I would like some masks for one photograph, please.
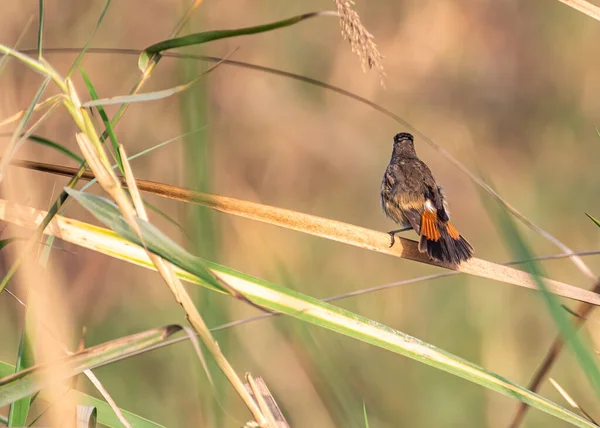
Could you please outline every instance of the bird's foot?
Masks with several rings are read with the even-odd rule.
[[[389,247],[390,249],[395,243],[395,235],[396,231],[391,231],[387,233],[390,235],[391,241]]]

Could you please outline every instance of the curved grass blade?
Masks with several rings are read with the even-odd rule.
[[[96,99],[82,104],[82,106],[87,108],[92,107],[98,107],[106,105],[123,104],[151,101],[157,100],[169,97],[176,94],[187,90],[202,79],[206,75],[222,64],[222,61],[215,64],[188,83],[180,85],[164,90],[146,93],[100,99]],[[224,58],[226,58],[233,54],[236,51],[234,50]]]
[[[374,321],[294,291],[197,258],[169,241],[161,242],[159,235],[146,233],[149,229],[139,220],[142,234],[146,248],[179,267],[176,272],[180,278],[223,292],[193,274],[200,267],[206,267],[245,296],[263,307],[282,312],[303,321],[311,323],[416,360],[481,385],[487,388],[522,401],[547,413],[581,427],[594,427],[589,421],[526,389],[459,357]],[[101,228],[57,216],[47,232],[57,234],[67,241],[152,269],[152,264],[143,248],[128,242],[117,235]],[[108,201],[100,197],[89,195],[82,197],[73,193],[73,197],[95,210],[92,214],[100,216],[117,230],[137,239],[137,235],[130,229],[124,231],[125,220],[117,218],[111,213],[117,209]],[[20,221],[23,215],[14,218]]]
[[[66,147],[50,140],[44,137],[36,135],[29,135],[28,139],[39,144],[49,147],[56,150],[77,162],[81,163],[85,160],[79,156],[75,153]]]
[[[201,44],[216,40],[271,31],[293,25],[307,19],[319,16],[332,15],[337,17],[337,12],[325,11],[320,12],[313,12],[300,15],[291,18],[262,25],[229,30],[221,30],[202,32],[176,38],[168,39],[147,47],[140,55],[138,61],[138,68],[143,72],[147,69],[149,58],[166,50],[183,47]]]
[[[170,325],[164,327],[148,330],[144,332],[116,339],[71,355],[54,363],[37,366],[30,368],[0,379],[0,406],[6,405],[47,387],[56,381],[69,378],[81,373],[85,370],[91,369],[109,364],[115,359],[122,358],[128,354],[154,345],[161,342],[182,329],[177,325]]]
[[[573,352],[580,366],[598,397],[600,397],[600,371],[590,345],[581,337],[577,333],[577,326],[573,325],[563,310],[559,300],[550,292],[543,276],[544,272],[540,265],[535,260],[529,247],[521,236],[508,212],[500,204],[497,216],[497,224],[501,231],[500,235],[504,237],[509,248],[518,258],[531,260],[524,264],[525,269],[534,277],[552,317],[556,323],[564,343],[568,344]],[[520,408],[511,426],[518,426],[524,415],[524,408]]]
[[[101,105],[96,105],[96,107],[105,127],[105,131],[107,134],[112,145],[112,152],[118,167],[122,174],[123,172],[123,162],[120,155],[119,144],[113,127],[109,118],[104,109]],[[90,95],[94,101],[99,99],[96,91],[89,77],[82,66],[80,72]]]

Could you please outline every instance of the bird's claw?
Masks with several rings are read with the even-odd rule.
[[[396,232],[392,231],[387,233],[390,235],[391,241],[389,248],[393,247],[393,246],[395,243],[395,233]]]

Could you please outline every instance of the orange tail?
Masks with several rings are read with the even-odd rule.
[[[450,222],[443,222],[439,220],[436,213],[424,209],[421,220],[419,251],[423,253],[427,253],[431,258],[445,263],[458,264],[471,258],[473,253],[473,247],[459,233]]]

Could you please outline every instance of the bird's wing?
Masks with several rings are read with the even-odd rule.
[[[421,224],[421,214],[422,214],[425,201],[424,195],[411,192],[402,192],[397,185],[393,190],[394,196],[394,200],[398,201],[403,214],[417,234],[420,234]]]
[[[420,170],[423,181],[423,190],[426,200],[429,200],[435,209],[436,210],[438,219],[443,222],[447,222],[449,218],[445,201],[445,196],[442,189],[436,182],[431,171],[426,164],[419,160],[418,165],[414,166]]]

